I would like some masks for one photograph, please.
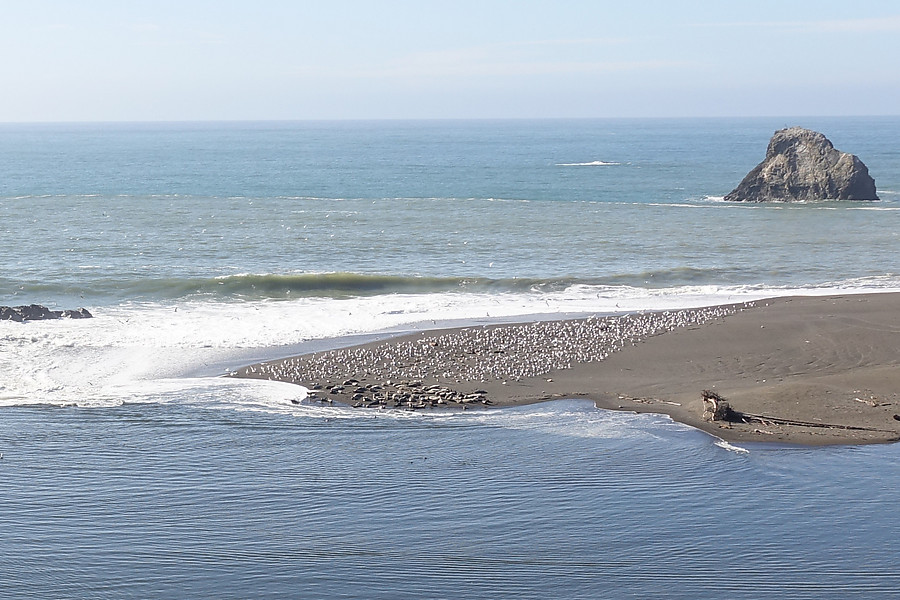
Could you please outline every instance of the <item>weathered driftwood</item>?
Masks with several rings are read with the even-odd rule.
[[[734,421],[736,414],[731,408],[729,403],[723,399],[720,395],[715,392],[708,390],[703,390],[702,394],[702,398],[704,402],[704,408],[703,419],[709,422],[718,421]]]
[[[735,413],[740,416],[740,420],[745,423],[751,423],[755,422],[765,424],[772,424],[822,428],[830,428],[848,430],[879,431],[889,431],[876,428],[868,427],[839,424],[832,424],[817,422],[810,422],[746,413]]]
[[[703,417],[707,422],[720,421],[751,423],[759,423],[765,425],[784,425],[821,428],[830,428],[848,430],[877,431],[888,431],[869,427],[803,421],[750,413],[745,413],[732,409],[729,403],[722,398],[718,393],[704,389],[701,395],[705,406]]]

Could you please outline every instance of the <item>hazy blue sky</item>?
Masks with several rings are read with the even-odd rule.
[[[324,0],[308,1],[243,0],[191,1],[0,0],[0,82],[0,121],[537,117],[864,115],[900,114],[900,0],[554,1],[445,0],[377,1]]]

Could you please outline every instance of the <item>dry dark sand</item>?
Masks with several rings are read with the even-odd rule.
[[[378,408],[433,409],[520,405],[559,398],[589,398],[602,408],[664,414],[729,441],[785,442],[811,445],[886,442],[900,440],[900,293],[778,298],[738,306],[527,324],[471,327],[419,333],[347,349],[319,353],[241,368],[237,376],[277,379],[320,388],[308,401],[337,401],[372,411]],[[711,390],[727,401],[735,411],[756,417],[726,422],[703,420],[702,390]]]

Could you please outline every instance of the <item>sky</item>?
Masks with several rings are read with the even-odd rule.
[[[339,0],[155,0],[151,2],[86,0],[0,0],[0,122],[384,119],[533,118],[900,115],[900,0],[760,0],[685,1]]]

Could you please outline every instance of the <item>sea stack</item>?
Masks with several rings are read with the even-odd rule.
[[[857,156],[836,150],[831,142],[821,133],[799,127],[793,127],[776,131],[769,143],[765,159],[751,171],[732,192],[725,196],[725,201],[760,202],[790,202],[824,200],[878,200],[875,183],[866,166]]]

